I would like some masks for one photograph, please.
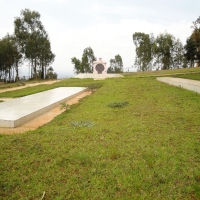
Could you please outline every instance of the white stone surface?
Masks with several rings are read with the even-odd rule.
[[[113,78],[124,77],[122,75],[118,74],[99,74],[85,73],[81,73],[77,75],[72,78],[78,78],[82,79],[86,78],[101,79],[109,78]]]
[[[84,91],[87,88],[81,87],[59,87],[61,88],[57,88],[43,92],[38,93],[23,97],[14,99],[10,101],[0,103],[0,127],[9,127],[11,128],[16,127],[28,121],[49,110],[57,106],[62,102],[64,102],[67,100]]]
[[[200,81],[186,79],[180,78],[164,77],[158,77],[157,80],[163,82],[177,87],[181,87],[185,89],[190,90],[195,92],[200,93]]]

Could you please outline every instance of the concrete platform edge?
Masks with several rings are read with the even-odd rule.
[[[176,78],[166,77],[159,77],[155,79],[159,80],[157,81],[163,82],[170,85],[177,87],[180,87],[191,91],[196,92],[200,94],[200,81],[191,80],[187,79]]]
[[[42,108],[38,110],[27,115],[15,120],[0,120],[0,127],[9,128],[14,128],[19,126],[24,123],[25,123],[38,116],[52,109],[53,108],[57,107],[60,103],[65,102],[86,91],[88,89],[87,88],[83,89],[83,90],[72,95],[67,97],[52,104]]]

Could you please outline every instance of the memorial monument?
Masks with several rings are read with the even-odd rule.
[[[101,59],[103,58],[99,58],[99,60],[98,61],[94,61],[93,64],[93,73],[80,73],[73,77],[74,78],[78,78],[82,79],[87,78],[93,78],[95,80],[103,79],[108,78],[115,78],[124,77],[120,74],[111,74],[107,73],[106,62]]]
[[[94,61],[93,64],[93,74],[107,74],[106,63],[106,62],[101,59],[103,58],[99,58],[99,61]]]

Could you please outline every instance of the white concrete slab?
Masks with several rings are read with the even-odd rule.
[[[78,78],[82,79],[87,78],[92,78],[97,80],[100,79],[111,78],[115,78],[124,77],[120,74],[100,74],[86,73],[81,73],[77,75],[72,78]]]
[[[157,80],[163,82],[177,87],[181,87],[185,89],[190,90],[195,92],[200,93],[200,81],[187,79],[180,78],[164,77],[161,77],[157,78]]]
[[[57,88],[43,92],[19,98],[14,99],[11,101],[4,102],[0,103],[0,127],[8,127],[13,128],[18,126],[26,122],[59,105],[60,103],[65,101],[85,91],[86,88],[82,87],[59,87],[61,88]]]

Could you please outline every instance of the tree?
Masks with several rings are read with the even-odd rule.
[[[107,73],[114,73],[115,71],[115,59],[110,59],[110,66],[107,70]]]
[[[140,71],[144,71],[151,70],[151,62],[153,58],[153,53],[152,49],[154,42],[154,38],[152,33],[151,35],[139,32],[135,32],[133,35],[133,41],[136,47],[136,54],[135,65],[139,70]]]
[[[20,46],[20,50],[23,54],[24,52],[25,59],[29,60],[32,66],[34,72],[33,76],[37,79],[37,69],[39,66],[43,69],[42,71],[44,72],[44,67],[46,67],[51,63],[54,61],[55,56],[51,51],[50,41],[49,41],[47,32],[46,32],[42,23],[40,20],[40,15],[38,12],[34,11],[30,11],[29,9],[26,9],[21,11],[21,16],[16,18],[14,22],[15,28],[14,30],[16,38]],[[44,78],[44,74],[43,72],[42,75],[43,79]]]
[[[73,63],[74,65],[74,71],[76,74],[81,73],[92,73],[93,69],[93,62],[96,61],[96,56],[95,58],[94,53],[91,47],[87,47],[83,52],[82,59],[81,61],[75,57],[71,58],[72,65]]]
[[[153,35],[154,34],[147,34],[139,32],[137,32],[133,34],[133,41],[136,46],[136,54],[135,65],[138,69],[138,71],[143,71],[152,70],[152,67],[155,66],[157,70],[162,69],[169,69],[176,68],[187,67],[188,63],[186,59],[184,57],[184,51],[183,46],[180,40],[175,38],[173,35],[167,33],[161,34],[159,34],[155,39]]]
[[[186,53],[185,52],[185,57],[189,62],[190,60],[191,66],[194,66],[194,62],[195,60],[198,61],[198,65],[200,65],[200,16],[199,16],[196,21],[193,22],[193,26],[191,27],[193,30],[193,31],[190,37],[188,38],[187,39],[185,47],[184,46]]]
[[[200,29],[200,16],[199,16],[196,21],[193,22],[193,26],[190,28],[193,28],[194,31],[198,31],[199,33]]]
[[[96,56],[95,58],[94,53],[91,47],[86,47],[88,48],[84,49],[82,57],[82,68],[83,68],[85,73],[92,73],[93,71],[93,62],[96,61]]]
[[[75,57],[71,58],[72,65],[73,63],[74,65],[74,70],[75,74],[84,73],[84,70],[83,70],[81,61]]]
[[[20,52],[19,51],[18,44],[15,37],[8,34],[1,40],[0,41],[0,79],[4,79],[4,83],[6,81],[12,82],[10,81],[15,81],[19,80],[19,75],[18,70],[19,66],[22,62],[22,56]],[[16,75],[15,77],[13,76]]]
[[[159,34],[155,40],[153,47],[154,61],[154,66],[158,65],[157,66],[157,69],[164,69],[162,70],[169,69],[187,67],[187,65],[188,65],[186,60],[184,57],[184,50],[183,45],[179,39],[177,39],[172,35],[168,33],[163,33],[165,34]]]
[[[107,70],[107,73],[122,73],[123,71],[123,62],[121,57],[119,54],[115,56],[115,59],[110,59],[110,66]]]
[[[194,62],[196,55],[196,47],[195,42],[192,37],[188,37],[190,38],[187,38],[186,43],[185,47],[184,45],[185,53],[184,55],[187,60],[190,61],[190,66],[194,66]]]
[[[171,52],[172,62],[172,66],[170,67],[175,68],[184,68],[188,67],[188,63],[184,56],[184,49],[183,45],[179,39],[174,39],[173,42],[173,48]]]
[[[166,33],[162,34],[159,34],[156,39],[155,41],[154,50],[155,54],[156,54],[158,59],[157,59],[156,63],[161,64],[161,69],[170,69],[173,62],[172,61],[173,43],[175,39],[175,37],[173,35]]]
[[[49,67],[47,71],[46,78],[47,79],[57,79],[57,73],[55,73],[53,68],[51,67]]]
[[[196,52],[195,55],[195,59],[198,60],[198,66],[200,66],[200,15],[194,23],[193,21],[193,29],[194,29],[192,34],[191,37],[194,41],[195,43]]]
[[[47,68],[52,62],[53,64],[53,62],[55,58],[55,54],[52,53],[51,49],[51,45],[49,39],[47,38],[42,37],[41,39],[40,37],[39,43],[41,43],[40,53],[38,58],[39,60],[39,64],[41,72],[41,76],[40,77],[41,79],[45,79],[45,77],[47,72]]]

